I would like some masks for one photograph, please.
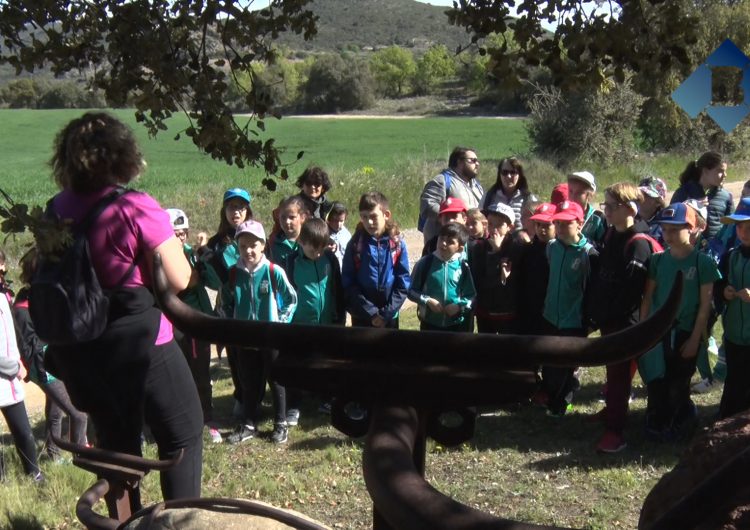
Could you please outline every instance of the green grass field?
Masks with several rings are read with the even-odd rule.
[[[260,169],[229,166],[197,151],[185,135],[179,142],[172,138],[187,125],[184,117],[175,115],[167,130],[154,139],[148,137],[144,128],[136,123],[130,110],[112,111],[135,129],[149,167],[134,186],[150,193],[165,207],[180,207],[189,215],[193,232],[203,230],[211,233],[217,226],[222,192],[229,187],[239,186],[247,188],[253,196],[253,208],[257,218],[268,222],[271,211],[282,197],[297,191],[292,182],[308,164],[318,164],[329,172],[334,187],[327,195],[355,210],[360,194],[377,188],[389,197],[394,216],[404,228],[415,226],[418,215],[418,196],[425,182],[444,168],[451,149],[458,144],[475,147],[481,159],[480,179],[487,188],[495,181],[497,162],[508,155],[522,156],[532,191],[546,198],[554,185],[564,179],[565,171],[527,155],[530,148],[523,121],[518,119],[460,118],[370,119],[329,119],[291,118],[267,120],[265,138],[275,136],[277,145],[286,148],[285,160],[292,162],[300,150],[305,152],[303,159],[289,166],[290,181],[280,182],[279,189],[271,194],[259,184],[264,176]],[[67,121],[82,114],[79,110],[36,111],[1,109],[0,128],[3,140],[0,144],[0,186],[18,202],[42,206],[56,190],[50,176],[49,162],[54,137]],[[673,186],[684,164],[683,157],[642,155],[624,166],[602,167],[592,164],[580,164],[596,173],[601,189],[618,180],[635,180],[647,172],[662,176]],[[5,242],[12,256],[20,251],[21,243]],[[351,229],[356,223],[356,214],[347,221]]]

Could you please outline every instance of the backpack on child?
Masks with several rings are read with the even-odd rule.
[[[359,271],[362,261],[361,257],[365,249],[364,248],[365,243],[362,230],[357,230],[350,241],[349,245],[354,244],[355,249],[353,257],[355,271]],[[402,249],[400,243],[391,238],[389,240],[389,247],[392,264],[395,267],[400,258]]]
[[[104,210],[117,199],[132,190],[120,187],[95,202],[80,224],[72,228],[72,242],[58,255],[40,255],[38,267],[31,281],[29,297],[29,312],[37,334],[46,343],[54,345],[68,345],[91,341],[99,337],[107,327],[111,292],[120,288],[131,276],[136,266],[137,258],[115,288],[109,291],[102,288],[92,264],[91,254],[87,237],[88,231]],[[50,199],[44,216],[60,223],[60,218],[55,214]]]
[[[450,190],[452,181],[451,172],[450,170],[446,170],[442,172],[445,184],[445,197],[446,199],[449,195]],[[424,216],[422,212],[420,212],[417,225],[418,231],[422,233],[427,220],[426,216]]]

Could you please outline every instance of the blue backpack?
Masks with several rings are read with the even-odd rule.
[[[452,179],[450,170],[446,170],[441,174],[444,176],[445,186],[445,197],[447,198],[450,190]],[[427,220],[425,216],[420,212],[417,227],[420,232],[423,232],[424,225],[425,225]]]

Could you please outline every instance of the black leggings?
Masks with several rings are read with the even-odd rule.
[[[61,439],[63,417],[67,415],[70,421],[69,436],[71,442],[80,445],[85,445],[87,441],[86,433],[87,427],[87,415],[75,408],[71,402],[63,382],[59,380],[55,380],[40,386],[46,395],[45,409],[47,438],[46,439],[48,455],[56,458],[60,453],[60,449],[52,439],[52,435]]]
[[[680,349],[690,337],[691,331],[677,330],[668,334],[663,341],[665,368],[664,377],[648,383],[647,425],[651,430],[679,429],[685,421],[693,415],[694,405],[690,397],[690,380],[696,368],[697,355],[687,359],[682,357]]]
[[[153,346],[154,337],[147,335],[140,340],[139,330],[123,326],[117,333],[112,333],[113,340],[82,351],[55,351],[54,363],[65,384],[74,405],[81,410],[88,412],[95,429],[98,447],[134,455],[141,456],[141,436],[144,420],[157,442],[159,459],[169,459],[177,455],[182,448],[185,452],[180,464],[160,473],[162,494],[165,500],[199,497],[201,489],[202,439],[203,416],[195,385],[183,354],[174,340],[159,346]],[[140,509],[140,499],[135,494],[131,500],[131,510]],[[125,332],[127,336],[119,336],[120,331]]]
[[[27,414],[24,402],[23,401],[4,407],[1,410],[12,436],[20,459],[23,467],[26,474],[36,476],[39,472],[35,442]]]
[[[284,387],[273,380],[268,379],[272,361],[278,354],[277,350],[242,348],[236,351],[236,357],[241,384],[244,422],[256,424],[259,419],[259,408],[263,398],[267,380],[271,389],[274,412],[274,422],[278,424],[286,422],[286,392]]]

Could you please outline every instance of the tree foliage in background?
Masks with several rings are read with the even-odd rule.
[[[374,81],[367,64],[353,57],[343,57],[339,55],[326,54],[318,57],[310,68],[309,76],[303,88],[305,110],[312,112],[319,112],[330,113],[348,110],[363,109],[367,108],[373,104],[375,91]]]
[[[565,93],[557,87],[541,88],[529,103],[531,110],[527,126],[536,153],[563,166],[585,159],[605,164],[626,162],[636,152],[636,129],[643,98],[633,90],[630,81],[621,83],[612,82],[601,88],[593,88]]]
[[[432,93],[437,85],[456,74],[457,68],[456,62],[454,57],[444,45],[436,45],[429,48],[416,62],[416,68],[412,84],[414,88],[415,93],[422,95]]]
[[[619,82],[624,81],[628,70],[653,81],[652,86],[671,72],[678,72],[686,77],[695,65],[689,56],[689,48],[697,42],[697,18],[687,0],[550,0],[543,2],[504,0],[456,0],[447,15],[452,23],[466,27],[473,34],[472,41],[477,42],[491,34],[506,35],[510,29],[513,38],[482,44],[482,53],[490,55],[494,77],[507,86],[517,86],[522,79],[528,79],[532,67],[543,66],[548,68],[556,85],[563,87],[601,86],[610,77]],[[558,24],[551,33],[542,26],[544,22]]]
[[[711,149],[739,156],[750,156],[750,128],[747,120],[728,134],[703,112],[694,121],[670,99],[669,95],[685,77],[672,73],[661,83],[654,86],[659,92],[647,100],[644,104],[639,126],[642,132],[645,147],[649,149],[676,149],[695,153]],[[697,41],[689,51],[691,61],[696,64],[701,63],[728,37],[741,49],[750,52],[750,2],[738,2],[723,0],[701,0],[689,2],[683,0],[697,17]],[[741,103],[741,94],[737,89],[738,75],[729,81],[729,86],[721,86],[722,72],[715,68],[712,77],[717,89],[714,94],[714,99],[720,101],[722,92],[734,97],[734,101],[727,101],[726,104]],[[644,91],[653,81],[638,75],[636,79],[638,91]],[[702,15],[710,12],[710,16]]]
[[[282,31],[292,31],[308,38],[315,34],[315,16],[305,8],[309,0],[272,0],[267,8],[252,11],[252,3],[212,0],[135,0],[127,2],[116,0],[41,0],[36,2],[6,0],[0,4],[0,34],[4,46],[0,54],[0,62],[14,66],[19,73],[49,66],[56,76],[71,71],[93,71],[91,82],[93,87],[104,91],[108,102],[116,106],[132,104],[136,107],[136,118],[145,124],[152,135],[167,128],[165,120],[176,112],[186,112],[191,124],[183,131],[195,145],[215,158],[241,166],[248,164],[263,166],[268,173],[276,173],[282,164],[273,140],[260,141],[257,135],[269,110],[267,98],[257,92],[253,83],[243,98],[255,116],[242,125],[235,121],[225,100],[235,73],[248,70],[254,61],[274,63],[273,41]],[[276,186],[270,178],[263,182],[270,187]]]
[[[403,95],[407,87],[417,71],[417,67],[412,52],[398,46],[391,46],[374,53],[370,60],[370,69],[377,83],[381,93],[388,97],[399,97]]]

